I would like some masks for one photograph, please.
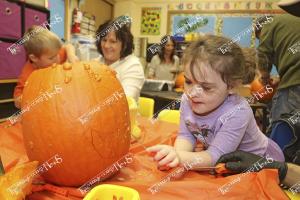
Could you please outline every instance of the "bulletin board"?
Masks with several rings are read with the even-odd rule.
[[[238,12],[236,11],[231,12],[229,11],[216,11],[169,11],[168,14],[167,33],[171,35],[178,35],[179,29],[182,36],[189,32],[188,30],[184,31],[180,27],[180,21],[193,21],[196,17],[200,21],[205,21],[198,28],[192,31],[193,32],[206,34],[208,33],[217,35],[221,35],[231,39],[235,37],[239,34],[244,31],[248,28],[253,26],[257,18],[266,14],[261,12],[257,13],[253,12],[249,13],[245,13],[245,11]],[[244,34],[237,43],[243,47],[255,47],[257,44],[254,31],[252,30]],[[280,13],[274,13],[271,12],[269,13],[274,16]]]
[[[151,8],[142,8],[141,25],[141,34],[144,35],[160,35],[161,14],[161,8],[157,7],[158,8],[155,7]]]

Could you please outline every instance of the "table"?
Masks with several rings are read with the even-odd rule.
[[[180,103],[181,97],[183,93],[182,92],[166,91],[161,91],[157,92],[151,91],[141,91],[141,95],[142,97],[146,97],[154,99],[155,103],[154,108],[154,117],[158,117],[157,116],[161,110],[166,109],[173,109],[178,110],[180,106]],[[266,130],[269,123],[267,116],[268,114],[268,109],[266,104],[260,103],[255,103],[250,105],[253,111],[254,116],[257,110],[262,110],[263,115],[262,118],[262,132],[266,134]],[[174,107],[172,102],[176,102]]]
[[[195,199],[199,200],[216,199],[224,200],[229,198],[242,199],[253,199],[254,195],[258,199],[280,199],[284,200],[288,198],[278,185],[278,175],[277,170],[263,170],[258,173],[251,173],[245,176],[236,175],[225,177],[217,177],[204,173],[200,173],[192,171],[188,171],[181,179],[175,180],[167,180],[171,172],[164,172],[157,170],[156,165],[144,150],[143,148],[157,144],[173,144],[178,130],[178,125],[157,121],[153,125],[149,119],[139,117],[137,120],[142,133],[141,139],[131,145],[130,152],[134,154],[133,162],[122,168],[118,174],[105,181],[104,183],[121,185],[134,188],[139,192],[142,200],[188,200]],[[14,127],[4,128],[5,124],[0,124],[0,152],[5,166],[16,158],[20,159],[20,163],[27,161],[27,158],[23,144],[21,124],[17,123]],[[67,197],[48,191],[35,192],[27,197],[28,200],[77,200],[82,199],[77,188],[73,188],[59,187],[66,191]],[[218,189],[224,185],[231,184],[234,180],[235,182],[224,195]],[[160,185],[158,192],[152,194],[149,187]]]

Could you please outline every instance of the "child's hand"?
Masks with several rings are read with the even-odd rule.
[[[150,152],[156,153],[155,157],[154,155],[154,159],[155,161],[159,161],[158,163],[158,167],[160,166],[164,166],[166,165],[173,168],[177,166],[180,162],[179,163],[179,158],[174,147],[173,146],[165,145],[157,145],[147,148],[147,151]]]
[[[73,45],[69,43],[70,44],[65,44],[64,47],[66,51],[68,61],[71,63],[78,62],[79,60],[77,56],[76,57],[75,49]]]
[[[70,55],[72,56],[68,56],[68,61],[71,63],[79,62],[80,61],[78,57],[74,55]]]
[[[19,108],[20,109],[21,108],[22,96],[21,94],[20,96],[19,96],[14,99],[15,107]]]

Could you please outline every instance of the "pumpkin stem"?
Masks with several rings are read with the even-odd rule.
[[[5,172],[4,169],[3,164],[1,159],[1,155],[0,158],[0,177],[2,174],[3,176]]]

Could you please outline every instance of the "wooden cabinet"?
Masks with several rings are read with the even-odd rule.
[[[17,112],[18,112],[18,110],[14,105],[13,95],[14,87],[16,86],[17,80],[18,79],[10,79],[6,80],[0,80],[0,122],[2,122],[6,120],[6,118],[7,118]]]

